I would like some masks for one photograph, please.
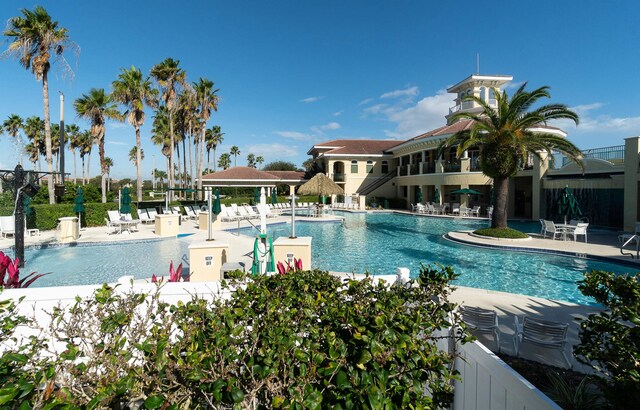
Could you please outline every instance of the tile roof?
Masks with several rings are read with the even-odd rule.
[[[311,149],[310,152],[315,149],[330,148],[329,150],[324,152],[324,155],[340,154],[345,155],[381,155],[389,148],[398,144],[399,140],[334,140],[314,145]]]
[[[273,180],[275,181],[281,179],[277,176],[254,168],[246,167],[235,167],[209,174],[202,177],[203,180]]]
[[[305,172],[303,171],[263,171],[265,172],[273,175],[283,180],[300,180],[304,179]]]

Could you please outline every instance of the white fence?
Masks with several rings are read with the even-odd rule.
[[[455,383],[454,410],[468,410],[503,409],[507,410],[544,409],[562,409],[478,341],[459,346],[460,356],[456,361],[456,367],[460,373],[462,381]]]

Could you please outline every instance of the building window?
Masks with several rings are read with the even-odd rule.
[[[358,172],[358,162],[356,160],[352,160],[351,163],[351,173],[357,174]]]
[[[383,160],[381,164],[381,170],[382,174],[387,174],[389,171],[388,162],[387,160]]]
[[[366,172],[368,173],[372,173],[373,171],[373,162],[372,160],[368,160],[366,164]]]

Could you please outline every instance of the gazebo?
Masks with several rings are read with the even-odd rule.
[[[264,171],[248,167],[235,167],[202,176],[202,182],[203,188],[208,187],[264,187],[267,191],[267,195],[271,195],[271,190],[278,185],[289,185],[289,194],[293,194],[296,186],[299,186],[306,182],[303,171]]]

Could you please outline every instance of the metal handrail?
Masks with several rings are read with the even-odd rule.
[[[634,257],[632,253],[625,253],[623,249],[626,245],[635,240],[636,244],[636,259],[639,259],[640,255],[640,236],[636,234],[635,234],[629,238],[626,242],[624,242],[620,249],[621,254],[625,256],[631,256],[633,260]]]

